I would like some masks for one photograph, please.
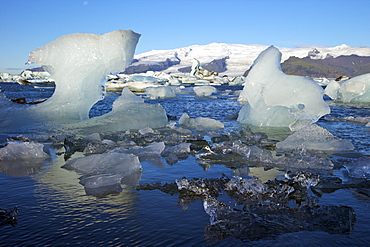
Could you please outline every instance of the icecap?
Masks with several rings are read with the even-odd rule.
[[[43,103],[35,105],[22,105],[11,102],[1,94],[0,102],[4,108],[0,113],[0,128],[2,132],[9,133],[20,130],[33,132],[48,131],[72,130],[79,131],[86,127],[86,132],[92,133],[100,131],[118,130],[137,129],[147,127],[164,127],[167,123],[167,117],[163,108],[157,105],[144,104],[143,99],[138,99],[126,92],[119,98],[114,103],[112,112],[97,118],[88,119],[90,107],[104,96],[104,86],[101,81],[108,74],[120,71],[127,67],[131,61],[140,35],[130,30],[119,30],[101,35],[97,34],[77,33],[63,36],[50,43],[31,52],[29,58],[29,63],[42,64],[56,82],[55,92],[50,99]]]
[[[355,149],[351,142],[336,137],[324,128],[319,126],[315,124],[311,124],[299,130],[293,134],[289,136],[283,141],[277,143],[276,146],[277,150],[282,151],[295,150],[293,149],[302,148],[306,150],[318,151],[327,152],[333,152],[350,151]]]
[[[224,128],[224,124],[221,122],[217,120],[209,118],[200,117],[193,119],[188,116],[189,115],[185,113],[180,117],[179,122],[179,124],[186,127],[191,128],[195,128],[198,130],[217,129],[222,129]]]
[[[276,47],[270,46],[257,57],[247,77],[243,91],[240,96],[242,101],[248,101],[247,105],[243,106],[239,113],[237,121],[241,123],[259,126],[284,127],[288,127],[292,130],[298,129],[308,124],[315,122],[322,116],[330,113],[330,109],[323,99],[324,90],[318,84],[311,79],[306,77],[287,75],[282,72],[280,64],[282,54]]]
[[[366,103],[370,102],[370,73],[358,76],[357,76],[350,79],[338,82],[336,81],[331,81],[328,85],[325,90],[325,94],[326,94],[332,99],[339,102],[350,103]]]
[[[211,86],[195,86],[193,89],[197,96],[202,97],[207,97],[211,95],[212,94],[217,92],[217,89],[215,87]]]

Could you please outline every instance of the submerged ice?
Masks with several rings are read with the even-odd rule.
[[[318,84],[311,79],[306,77],[289,75],[284,74],[281,69],[280,64],[282,54],[276,47],[270,46],[257,57],[246,79],[245,87],[239,97],[239,102],[248,102],[248,104],[242,107],[239,113],[238,122],[257,126],[288,127],[292,130],[298,129],[308,124],[315,122],[322,116],[330,113],[330,109],[323,99],[324,90]]]

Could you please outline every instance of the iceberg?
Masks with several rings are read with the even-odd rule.
[[[348,172],[348,174],[350,177],[366,179],[370,179],[370,157],[362,156],[364,157],[361,157],[344,165]]]
[[[243,106],[239,113],[237,121],[243,124],[249,124],[257,126],[284,127],[288,127],[292,130],[296,130],[316,121],[322,116],[330,113],[330,109],[323,99],[324,91],[315,81],[307,77],[288,75],[284,74],[281,69],[280,64],[282,54],[277,48],[272,45],[260,54],[254,63],[246,79],[245,85],[240,97],[239,101],[249,102]]]
[[[3,161],[15,161],[21,159],[25,160],[36,159],[45,159],[49,157],[49,156],[44,150],[44,144],[39,143],[27,142],[11,142],[6,146],[0,149],[0,162]]]
[[[42,65],[50,73],[56,84],[55,92],[49,99],[42,103],[35,105],[22,105],[11,102],[0,92],[0,101],[4,109],[0,113],[0,128],[2,132],[11,133],[15,131],[30,132],[70,130],[80,129],[85,127],[89,128],[90,134],[96,132],[95,125],[99,131],[109,130],[112,125],[114,130],[123,130],[150,127],[154,128],[166,126],[167,122],[167,117],[163,108],[159,106],[144,104],[143,100],[139,99],[125,91],[114,103],[112,112],[97,118],[89,119],[90,108],[105,96],[104,79],[108,74],[118,72],[125,69],[130,63],[133,57],[140,35],[130,30],[119,30],[104,34],[75,33],[63,36],[31,52],[27,63],[34,63]]]
[[[350,79],[338,82],[334,80],[329,83],[325,90],[325,94],[329,96],[332,99],[338,102],[351,103],[366,103],[370,102],[370,73],[358,76],[357,76]]]

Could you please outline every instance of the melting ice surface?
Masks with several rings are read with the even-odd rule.
[[[141,123],[135,128],[164,126],[168,121],[164,109],[159,106],[151,106],[147,104],[133,104],[134,100],[132,95],[125,94],[114,104],[113,113],[107,117],[103,116],[98,119],[88,119],[90,108],[98,101],[104,97],[104,86],[101,81],[110,73],[115,73],[124,69],[129,65],[133,57],[140,35],[130,30],[118,30],[104,34],[75,33],[63,36],[35,50],[30,53],[28,63],[34,63],[42,65],[50,73],[56,84],[55,92],[46,102],[35,105],[21,105],[9,101],[1,93],[0,98],[3,110],[0,114],[0,128],[4,133],[24,129],[37,131],[55,128],[67,128],[71,124],[70,129],[93,127],[97,125],[101,126],[106,124],[115,125],[114,130],[125,130],[131,127],[133,122]],[[128,122],[127,120],[136,114],[131,113],[137,110],[138,105],[146,118]]]
[[[335,81],[331,81],[328,85],[325,90],[325,94],[326,94],[335,101],[347,103],[370,103],[370,73],[362,75],[347,80],[339,82]]]
[[[259,126],[282,127],[288,127],[292,130],[298,129],[308,124],[315,122],[322,116],[330,113],[330,109],[323,99],[324,90],[310,78],[299,76],[286,75],[281,71],[280,63],[282,54],[276,47],[270,46],[257,57],[247,77],[245,86],[238,100],[241,102],[249,102],[239,112],[238,122]]]

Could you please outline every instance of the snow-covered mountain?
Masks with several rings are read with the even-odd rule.
[[[212,43],[205,45],[196,45],[170,50],[154,50],[136,55],[132,64],[125,72],[132,73],[144,72],[150,70],[159,71],[163,71],[167,73],[179,73],[179,69],[183,69],[191,66],[194,58],[198,59],[202,65],[207,64],[215,60],[223,60],[224,68],[220,75],[236,76],[243,75],[244,72],[249,69],[253,62],[261,52],[269,46],[263,45],[229,44],[223,43]],[[337,57],[343,55],[350,55],[354,54],[360,56],[370,56],[370,47],[351,47],[344,44],[338,46],[332,47],[287,48],[277,47],[282,53],[282,62],[293,56],[301,58],[308,56],[313,59],[323,59],[329,57]]]

